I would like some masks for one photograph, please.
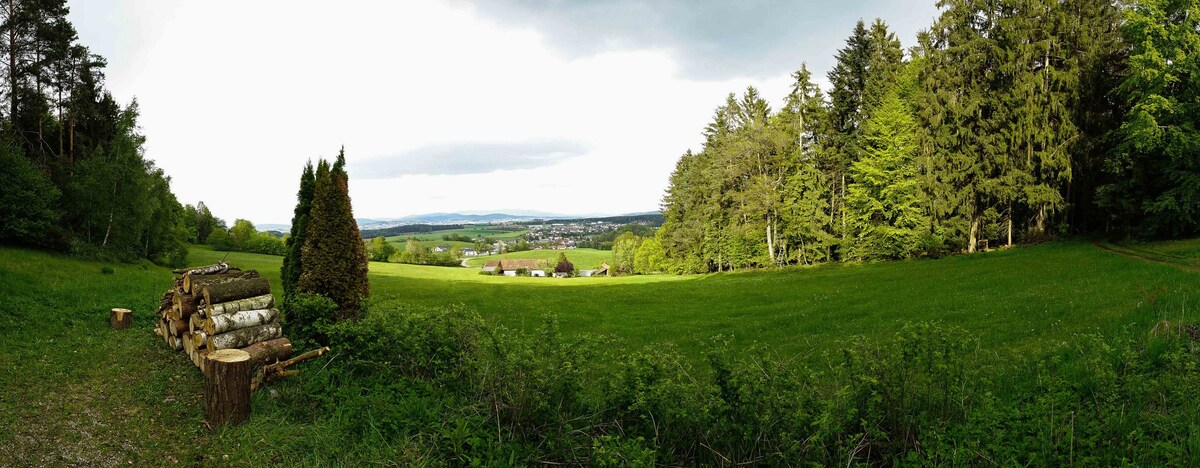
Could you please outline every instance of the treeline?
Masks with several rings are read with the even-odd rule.
[[[6,185],[0,192],[0,242],[48,248],[82,255],[129,260],[145,257],[162,264],[181,264],[186,256],[184,210],[170,190],[170,178],[143,156],[144,137],[139,133],[137,102],[121,106],[104,87],[105,60],[78,42],[76,30],[67,19],[68,9],[65,0],[13,0],[0,5],[0,164],[0,176]]]
[[[1143,238],[1200,234],[1200,95],[1197,56],[1190,50],[1200,37],[1196,0],[1140,0],[1133,2],[1082,0],[948,0],[941,3],[941,16],[906,53],[884,21],[857,24],[828,76],[832,88],[826,96],[802,65],[781,110],[773,111],[753,87],[738,97],[731,93],[704,131],[706,139],[700,151],[685,153],[676,166],[663,205],[665,222],[657,237],[667,256],[650,270],[697,272],[790,264],[906,258],[1033,241],[1064,233],[1101,231]]]
[[[451,230],[459,230],[468,228],[469,226],[459,224],[453,225],[410,224],[412,225],[403,225],[390,228],[367,230],[362,230],[363,239],[372,239],[376,237],[394,237],[412,234],[431,233],[436,231]]]

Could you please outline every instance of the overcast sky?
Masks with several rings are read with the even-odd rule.
[[[384,1],[70,0],[71,16],[82,42],[109,60],[107,87],[123,102],[138,98],[147,154],[173,178],[173,190],[185,204],[203,200],[220,218],[247,218],[257,223],[288,223],[304,160],[333,157],[345,145],[355,212],[359,218],[384,218],[432,212],[529,210],[569,214],[612,214],[656,210],[678,156],[702,143],[700,132],[726,94],[753,84],[778,107],[789,85],[789,74],[805,62],[822,80],[857,19],[884,18],[908,47],[936,15],[935,0],[747,0],[720,2],[705,0],[594,0]]]

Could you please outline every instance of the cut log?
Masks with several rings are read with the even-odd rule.
[[[250,359],[248,352],[236,349],[223,349],[209,354],[206,359],[205,388],[204,400],[205,404],[205,420],[211,429],[226,425],[233,426],[243,422],[249,417],[251,376]]]
[[[232,268],[225,262],[218,262],[218,263],[210,265],[182,268],[173,270],[174,273],[180,275],[195,274],[202,275],[209,274],[224,273]]]
[[[292,352],[292,343],[285,337],[279,338],[252,344],[241,349],[249,353],[252,367],[274,363],[279,360],[291,356]]]
[[[282,336],[280,324],[277,322],[268,324],[235,330],[222,334],[209,336],[206,340],[207,348],[213,351],[224,349],[237,348],[242,348],[251,344],[278,338]]]
[[[115,329],[125,329],[130,328],[132,321],[132,310],[121,308],[112,308],[110,314],[110,326]]]
[[[199,288],[207,284],[211,284],[229,281],[241,278],[246,279],[259,277],[257,270],[249,270],[245,272],[237,271],[233,271],[226,273],[206,275],[186,275],[183,280],[183,291],[186,293],[195,294]]]
[[[200,288],[205,304],[214,304],[258,296],[270,293],[270,285],[267,278],[258,278],[246,279],[205,285]]]
[[[200,371],[204,374],[205,372],[205,365],[207,360],[207,356],[210,354],[210,350],[197,348],[195,358],[193,362]]]
[[[263,295],[232,301],[213,304],[209,303],[204,307],[203,314],[209,318],[216,316],[247,310],[267,309],[275,306],[274,296],[268,293]]]
[[[203,331],[210,335],[216,335],[239,329],[263,325],[277,321],[279,314],[278,309],[261,309],[259,310],[250,310],[215,316],[208,319],[203,322]]]
[[[188,331],[187,323],[186,321],[170,319],[168,322],[167,332],[171,335],[177,337],[181,336]]]
[[[173,335],[168,334],[167,338],[169,347],[173,350],[178,351],[182,350],[182,340],[177,337]]]
[[[264,366],[257,371],[251,385],[251,389],[257,389],[266,383],[296,374],[298,372],[287,369],[291,366],[323,355],[331,349],[327,347],[323,347],[318,349],[307,352],[288,360]]]

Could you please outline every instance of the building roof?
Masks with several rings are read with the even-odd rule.
[[[499,261],[499,269],[503,271],[508,271],[520,269],[534,270],[546,268],[547,263],[545,260],[535,259],[505,259]]]

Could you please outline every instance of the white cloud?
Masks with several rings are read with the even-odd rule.
[[[694,80],[679,76],[676,58],[666,49],[608,51],[585,56],[563,55],[540,32],[491,21],[468,4],[439,2],[356,2],[274,1],[90,0],[70,3],[83,42],[110,59],[109,88],[122,100],[138,96],[148,154],[173,177],[173,189],[185,204],[203,200],[218,216],[274,223],[289,221],[300,171],[306,159],[333,158],[343,144],[351,169],[391,155],[418,154],[424,149],[535,141],[569,142],[586,151],[539,166],[498,162],[491,173],[447,175],[456,171],[410,171],[389,179],[351,178],[356,217],[380,218],[439,211],[482,211],[511,207],[563,213],[619,213],[656,209],[677,156],[701,143],[700,132],[726,93],[754,84],[778,104],[788,87],[787,73],[755,79]]]

